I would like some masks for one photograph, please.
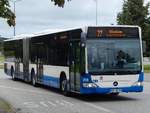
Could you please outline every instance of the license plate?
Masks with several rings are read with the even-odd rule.
[[[112,94],[113,93],[117,93],[121,92],[121,89],[111,89]]]

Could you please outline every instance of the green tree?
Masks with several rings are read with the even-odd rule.
[[[6,19],[9,26],[15,26],[15,17],[14,13],[10,10],[10,7],[9,0],[0,0],[0,17]],[[64,7],[65,1],[71,1],[69,0],[50,0],[55,3],[53,4],[59,7]]]
[[[65,1],[72,1],[70,0],[50,0],[55,3],[54,4],[60,7],[64,7]]]
[[[14,26],[15,24],[15,15],[14,14],[10,9],[9,1],[7,0],[0,0],[0,17],[1,17],[7,20],[8,25],[10,26]]]
[[[137,25],[141,27],[142,29],[143,38],[146,42],[148,52],[149,50],[150,52],[150,21],[149,12],[150,2],[148,2],[148,3],[144,5],[144,0],[124,0],[123,7],[122,6],[122,10],[119,14],[118,12],[117,19],[117,23],[120,25]]]

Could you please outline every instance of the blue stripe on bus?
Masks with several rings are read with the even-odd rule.
[[[90,83],[91,78],[91,75],[87,74],[83,75],[82,74],[81,80],[81,84],[80,93],[83,94],[107,94],[111,93],[111,92],[113,88],[103,88],[99,87],[95,88],[86,88],[82,87],[83,82],[84,78],[88,78]],[[143,90],[143,86],[133,86],[129,87],[123,87],[115,88],[121,90],[121,92],[127,92],[125,93],[132,92],[142,92]],[[144,72],[141,72],[139,75],[139,77],[137,81],[139,82],[143,82],[144,80]]]
[[[59,88],[60,87],[59,78],[46,75],[43,75],[42,80],[44,85],[51,86],[52,87]]]
[[[60,87],[59,78],[46,75],[43,75],[42,79],[40,80],[44,81],[41,83],[44,85],[53,87],[58,88]],[[8,68],[6,74],[9,76],[11,76],[11,70],[9,69]],[[19,78],[23,80],[23,73],[23,72],[20,72],[20,77],[22,77],[22,78]]]
[[[80,91],[81,94],[107,94],[111,93],[113,89],[116,89],[114,88],[81,88]],[[127,92],[125,93],[132,92],[142,92],[143,90],[143,86],[130,86],[132,87],[127,87],[115,88],[121,91],[119,92]]]
[[[139,76],[138,82],[143,82],[144,80],[144,72],[141,72]]]
[[[90,81],[90,76],[89,74],[85,74],[84,77],[82,74],[81,78],[81,82],[80,80],[81,84],[80,93],[83,94],[95,94],[93,93],[102,94],[106,94],[111,93],[111,92],[113,88],[99,88],[101,87],[95,88],[84,88],[82,87],[83,79],[84,78],[89,78]],[[60,86],[59,78],[50,76],[51,75],[43,75],[42,79],[43,83],[41,84],[57,88],[61,87]],[[133,86],[129,87],[125,87],[117,88],[121,90],[121,92],[142,92],[143,90],[143,86]],[[138,81],[140,82],[144,81],[144,74],[142,71],[140,75],[139,73],[139,77]],[[10,70],[7,70],[7,74],[10,75]]]

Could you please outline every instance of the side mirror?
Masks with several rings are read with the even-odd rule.
[[[146,41],[142,41],[142,45],[143,53],[147,52],[146,51]]]

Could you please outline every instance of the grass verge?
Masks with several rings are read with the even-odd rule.
[[[4,69],[4,65],[0,64],[0,69]]]
[[[150,65],[144,65],[144,72],[146,73],[150,73]]]
[[[9,103],[4,100],[0,98],[0,113],[15,113],[12,108],[12,107]]]
[[[3,69],[4,67],[3,63],[4,61],[4,56],[1,55],[0,58],[0,69]]]
[[[0,62],[3,62],[5,58],[3,58],[5,57],[1,55],[0,58]]]

